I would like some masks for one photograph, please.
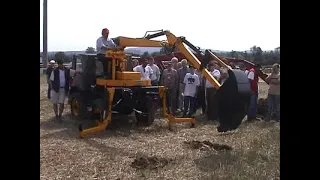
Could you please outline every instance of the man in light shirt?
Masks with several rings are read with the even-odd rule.
[[[151,78],[151,83],[153,86],[157,86],[159,82],[160,76],[160,71],[159,67],[155,64],[154,63],[154,58],[152,57],[151,56],[148,60],[148,64],[149,62],[148,67],[150,67],[151,68],[153,73],[152,74],[150,80]]]
[[[178,58],[174,57],[171,59],[171,63],[174,69],[178,71]]]
[[[146,61],[141,65],[139,65],[133,68],[133,71],[136,72],[140,72],[141,74],[141,80],[149,80],[151,76],[153,73],[153,71],[150,66],[147,66],[148,62]]]
[[[189,110],[188,117],[189,117],[196,112],[196,102],[197,88],[200,84],[200,82],[199,78],[197,74],[195,74],[195,70],[193,66],[191,65],[189,66],[190,70],[190,73],[188,73],[185,75],[183,83],[185,84],[185,87],[183,95],[184,95],[184,106],[183,117],[186,117],[187,113],[188,109]]]
[[[96,43],[97,57],[100,62],[102,62],[103,70],[104,74],[105,73],[107,74],[103,75],[107,78],[110,78],[110,74],[108,74],[112,72],[106,73],[108,72],[108,61],[111,60],[105,57],[106,51],[108,49],[117,47],[116,46],[112,39],[108,38],[109,36],[109,30],[106,28],[104,28],[101,33],[103,35],[97,39]]]
[[[173,68],[171,63],[170,62],[167,66],[167,68],[163,71],[161,79],[161,83],[167,90],[167,96],[166,101],[168,110],[170,114],[175,115],[177,98],[177,94],[178,86],[179,82],[178,75],[177,71],[174,69]]]
[[[278,64],[274,64],[272,68],[272,72],[266,79],[266,80],[269,84],[268,95],[268,107],[267,116],[265,120],[266,121],[270,121],[272,118],[273,112],[275,112],[276,120],[276,121],[280,121],[280,65]]]
[[[217,120],[218,117],[217,112],[217,99],[215,98],[215,94],[217,91],[217,90],[207,79],[206,81],[206,86],[205,84],[206,90],[207,110],[207,119],[210,120]],[[216,80],[219,81],[221,76],[219,69],[216,64],[210,64],[209,63],[208,68],[209,71]]]

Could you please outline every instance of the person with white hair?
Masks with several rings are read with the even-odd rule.
[[[182,68],[182,64],[183,63],[179,62],[177,64],[177,69],[178,69]]]
[[[272,72],[266,79],[266,80],[269,84],[268,95],[268,108],[267,115],[265,121],[269,121],[273,118],[273,114],[275,113],[276,119],[276,121],[280,121],[280,65],[276,63],[272,67]]]
[[[178,71],[178,58],[174,57],[171,59],[171,61],[172,67],[176,70]]]
[[[46,71],[46,77],[48,86],[47,97],[49,100],[51,97],[51,91],[50,80],[50,76],[52,72],[55,67],[54,68],[55,64],[55,62],[56,61],[52,60],[49,62],[50,64]]]
[[[176,104],[177,100],[178,84],[178,74],[176,70],[174,69],[173,68],[171,63],[172,62],[168,63],[167,68],[163,71],[161,79],[161,83],[167,90],[167,97],[166,101],[168,110],[170,114],[175,115],[177,105]]]

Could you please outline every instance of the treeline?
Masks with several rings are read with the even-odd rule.
[[[274,50],[268,51],[264,51],[258,46],[252,46],[249,51],[238,51],[224,52],[216,53],[217,55],[227,57],[235,58],[240,59],[244,59],[250,61],[254,63],[258,63],[262,65],[270,65],[275,63],[279,63],[280,65],[280,47],[275,48]],[[61,59],[65,62],[71,62],[73,55],[67,55],[63,52],[58,52],[54,54],[53,54],[48,57],[49,60],[53,59],[57,61],[57,60]],[[165,54],[168,52],[164,49],[162,49],[158,52],[156,52],[150,53],[146,51],[142,55],[134,54],[136,56],[140,56],[144,57],[151,56],[155,56]],[[86,53],[94,53],[95,49],[93,47],[89,47],[86,49]]]
[[[274,50],[268,51],[264,51],[258,46],[252,46],[249,51],[236,51],[224,52],[216,53],[216,55],[221,56],[235,58],[240,59],[244,59],[252,62],[256,64],[258,63],[262,65],[270,65],[275,63],[279,63],[280,65],[280,47],[275,48]],[[158,52],[152,52],[154,53],[144,52],[142,55],[142,57],[152,56],[163,55],[161,54],[166,54],[166,51],[162,49]]]
[[[48,55],[48,60],[55,60],[55,61],[59,60],[63,60],[64,64],[65,63],[71,62],[74,55],[72,54],[70,54],[68,55],[63,52],[55,52],[57,53]],[[95,53],[95,49],[92,47],[88,47],[85,52],[88,53]],[[41,53],[40,51],[40,55],[41,57]]]

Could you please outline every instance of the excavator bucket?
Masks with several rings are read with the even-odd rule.
[[[220,125],[217,128],[218,132],[224,132],[232,130],[238,128],[241,123],[247,112],[250,101],[251,90],[249,81],[246,75],[243,71],[236,69],[229,69],[228,72],[229,77],[222,85],[218,90],[216,94],[216,98],[218,99],[218,107],[217,111]]]

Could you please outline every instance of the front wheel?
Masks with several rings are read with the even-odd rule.
[[[72,117],[76,119],[81,119],[81,113],[83,113],[82,110],[83,112],[83,108],[82,106],[84,105],[81,105],[80,94],[78,93],[76,93],[74,94],[69,97],[70,99],[70,108]]]
[[[141,113],[135,112],[136,120],[137,118],[137,123],[146,126],[150,126],[154,122],[155,116],[155,106],[153,101],[151,97],[148,97],[145,102],[143,107],[141,108],[143,113]]]

